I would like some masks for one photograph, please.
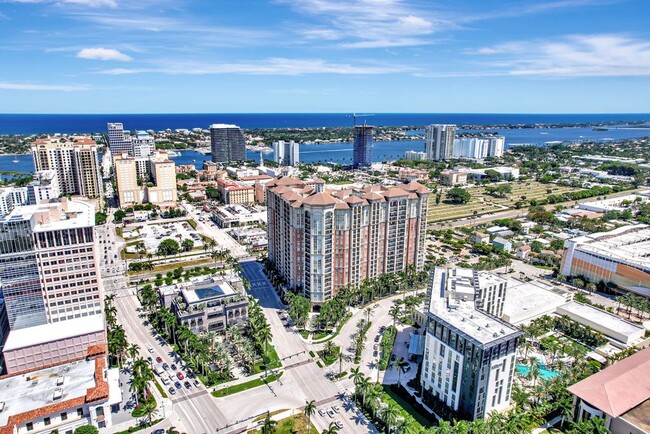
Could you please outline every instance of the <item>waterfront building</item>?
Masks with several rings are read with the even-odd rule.
[[[124,152],[128,152],[129,154],[133,155],[133,147],[132,143],[130,139],[125,133],[122,123],[107,123],[108,133],[109,149],[112,155],[120,154]]]
[[[57,184],[56,189],[62,195],[80,195],[92,199],[100,199],[103,194],[103,189],[98,158],[96,142],[88,137],[58,137],[47,136],[47,138],[35,140],[32,144],[31,148],[35,171],[55,171],[57,176],[52,179]]]
[[[425,152],[410,150],[405,152],[405,157],[403,157],[407,160],[427,160],[427,153]]]
[[[503,412],[510,408],[511,389],[514,376],[518,341],[522,333],[515,328],[478,308],[472,298],[475,289],[467,285],[455,286],[468,279],[466,270],[437,267],[432,270],[425,306],[427,321],[425,332],[425,346],[421,379],[421,385],[425,402],[429,399],[441,401],[462,418],[472,420],[486,418],[492,411]]]
[[[354,125],[353,164],[354,168],[367,168],[371,166],[372,160],[373,126],[363,125]]]
[[[380,185],[372,185],[360,190],[325,191],[323,180],[305,182],[295,178],[285,177],[268,182],[266,195],[269,238],[269,259],[276,269],[287,280],[289,287],[300,288],[313,304],[320,304],[330,299],[342,288],[349,285],[358,286],[367,278],[374,278],[384,273],[396,273],[413,264],[419,271],[423,267],[428,199],[431,191],[416,182],[399,185],[389,189]]]
[[[427,155],[427,159],[435,161],[445,161],[451,159],[453,155],[453,150],[456,127],[456,125],[450,124],[432,124],[427,127],[425,135],[425,151]]]
[[[210,127],[212,161],[218,163],[223,163],[233,161],[242,161],[246,159],[246,144],[244,136],[239,126],[228,124],[212,124]]]
[[[650,374],[650,348],[645,349],[614,364],[569,387],[568,391],[574,396],[573,415],[573,420],[577,422],[596,417],[603,419],[606,427],[612,434],[650,434]]]
[[[566,276],[579,276],[591,282],[597,283],[601,282],[646,297],[650,297],[650,261],[647,257],[650,253],[650,226],[643,224],[621,226],[611,231],[589,234],[566,240],[564,245],[565,249],[560,267],[560,273]]]
[[[273,143],[274,160],[278,165],[283,166],[293,166],[299,163],[299,143],[292,140],[290,141],[279,140]]]
[[[133,152],[133,156],[137,158],[141,158],[151,156],[155,149],[155,142],[154,137],[145,131],[137,131],[135,136],[130,137]]]
[[[466,136],[462,137],[456,137],[454,140],[452,156],[454,158],[477,160],[482,160],[488,157],[502,157],[505,145],[505,136],[480,136],[476,137]]]
[[[126,152],[114,156],[114,168],[119,202],[122,207],[146,202],[161,205],[171,205],[176,203],[177,199],[176,174],[175,163],[169,159],[167,153],[162,151],[154,151],[149,157],[141,158],[130,157]]]
[[[112,414],[116,411],[114,407],[122,401],[119,368],[108,369],[106,361],[106,345],[88,347],[83,357],[73,362],[45,367],[35,370],[26,370],[5,376],[0,379],[0,433],[22,434],[27,433],[52,433],[71,434],[80,426],[91,425],[99,429],[112,427]]]

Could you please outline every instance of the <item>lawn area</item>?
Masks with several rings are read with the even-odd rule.
[[[427,427],[435,426],[435,418],[433,415],[423,414],[419,412],[406,401],[395,393],[395,392],[390,385],[383,385],[384,393],[382,396],[383,401],[388,404],[392,401],[398,405],[420,425],[424,428]]]
[[[250,381],[223,388],[212,392],[213,396],[218,398],[223,397],[247,390],[267,384],[275,381],[282,376],[283,372],[276,375],[272,374],[265,379],[258,378]]]
[[[135,408],[132,412],[132,417],[137,418],[145,416],[144,412],[142,411],[144,407],[142,401],[139,406]],[[156,404],[156,400],[152,394],[150,394],[147,398],[147,402],[153,402],[153,404]]]
[[[283,419],[278,422],[273,432],[277,434],[306,434],[308,431],[307,427],[308,423],[308,419],[304,414],[300,413],[288,418]],[[311,422],[311,433],[319,433],[315,426]],[[261,433],[261,429],[248,431],[248,433]]]
[[[318,354],[320,358],[324,363],[327,367],[328,366],[332,364],[338,360],[338,356],[340,351],[340,347],[335,347],[335,349],[329,354],[324,350],[318,351]]]
[[[440,204],[435,205],[435,195],[431,195],[429,201],[428,218],[428,222],[435,222],[454,219],[504,210],[503,206],[513,209],[516,202],[521,201],[526,201],[526,208],[529,204],[528,201],[535,199],[540,199],[544,198],[550,194],[561,194],[570,191],[576,191],[576,188],[551,184],[543,184],[539,182],[526,180],[521,182],[516,181],[511,183],[512,187],[512,193],[502,197],[496,197],[489,195],[485,192],[485,186],[478,187],[466,188],[472,197],[469,203],[460,205],[444,203],[444,193]]]
[[[268,346],[267,355],[266,359],[269,363],[267,369],[272,369],[281,368],[282,364],[276,351],[272,346]],[[253,366],[252,371],[253,375],[254,374],[260,373],[264,371],[264,362],[260,362]]]
[[[144,423],[137,426],[131,427],[130,427],[126,430],[115,433],[116,434],[129,434],[135,432],[140,431],[155,425],[161,422],[164,419],[159,419],[155,420],[150,423]]]

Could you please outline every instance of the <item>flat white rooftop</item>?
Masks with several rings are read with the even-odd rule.
[[[634,263],[644,266],[650,266],[650,226],[643,224],[623,226],[608,232],[603,232],[586,235],[569,240],[568,243],[576,243],[579,245],[578,249],[595,254],[599,254],[620,260],[621,262]]]
[[[183,289],[182,292],[184,298],[190,304],[202,302],[202,301],[219,297],[229,296],[235,294],[235,291],[229,283],[225,282],[214,282],[207,284]]]
[[[503,319],[513,324],[518,325],[526,322],[538,316],[553,312],[559,306],[565,304],[570,296],[568,292],[554,286],[545,282],[536,281],[526,282],[512,278],[507,278],[507,288],[503,312]]]
[[[476,309],[473,301],[461,301],[448,299],[445,292],[447,270],[438,266],[434,272],[431,301],[428,310],[428,315],[436,317],[480,343],[484,345],[513,334],[520,333],[518,329],[498,319]]]
[[[210,129],[215,129],[234,128],[239,129],[240,127],[236,125],[232,124],[226,124],[220,123],[218,124],[212,124],[210,125]]]
[[[588,305],[572,301],[558,308],[558,314],[569,313],[573,314],[578,317],[586,319],[597,324],[603,328],[628,337],[633,337],[637,335],[643,336],[645,329],[642,327],[627,321],[615,315]],[[608,333],[604,332],[607,335],[611,337]]]
[[[95,360],[85,360],[57,366],[3,379],[0,380],[0,401],[5,401],[5,408],[0,414],[0,426],[6,426],[10,416],[41,408],[59,402],[81,397],[86,395],[87,390],[95,386]],[[62,389],[62,396],[55,400],[54,391],[58,388]],[[63,377],[63,384],[58,384],[60,377]]]
[[[20,329],[10,331],[4,347],[4,351],[9,351],[40,344],[93,333],[104,331],[104,322],[103,315],[93,315],[91,316],[75,319]]]
[[[32,224],[34,232],[47,231],[59,229],[74,228],[94,226],[95,207],[91,202],[82,200],[67,200],[67,206],[60,202],[44,203],[33,205],[20,206],[13,209],[12,212],[0,218],[0,222],[33,220]],[[46,223],[34,221],[34,216],[40,213],[50,213],[50,220]]]

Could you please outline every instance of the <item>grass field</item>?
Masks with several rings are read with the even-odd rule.
[[[550,194],[560,194],[569,191],[574,191],[578,189],[552,184],[543,184],[536,181],[511,182],[512,188],[512,193],[502,198],[489,195],[485,192],[485,187],[477,187],[467,188],[473,198],[466,204],[459,205],[444,203],[444,193],[440,204],[435,205],[435,195],[431,194],[429,202],[428,223],[449,220],[494,212],[502,211],[508,209],[513,209],[516,202],[523,200],[527,201],[544,198]]]
[[[307,418],[304,414],[300,413],[291,417],[280,420],[274,428],[273,432],[277,434],[306,434],[308,431],[307,427],[309,422]],[[261,429],[247,431],[249,434],[258,433],[262,433]],[[312,422],[311,427],[311,433],[319,433]]]

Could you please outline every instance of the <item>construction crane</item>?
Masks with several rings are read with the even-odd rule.
[[[376,116],[373,114],[359,114],[353,113],[352,115],[353,119],[353,123],[355,127],[357,124],[357,117],[363,117],[364,119],[364,125],[366,125],[366,120],[365,118],[373,116]]]

